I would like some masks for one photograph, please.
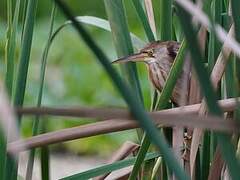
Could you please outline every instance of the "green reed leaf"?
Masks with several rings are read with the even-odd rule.
[[[124,160],[118,161],[114,163],[101,166],[84,172],[67,177],[61,179],[64,180],[83,180],[88,179],[99,176],[100,175],[112,172],[113,171],[117,170],[133,165],[134,161],[137,158],[133,157],[131,157],[129,158]],[[158,153],[148,153],[145,158],[144,161],[145,161],[159,157],[161,155]]]
[[[142,23],[144,29],[148,39],[150,42],[155,40],[155,39],[154,35],[152,31],[146,15],[142,6],[139,0],[132,0],[133,3],[139,18],[141,23]]]
[[[51,39],[53,32],[54,23],[56,11],[56,6],[54,2],[53,2],[51,14],[50,25],[48,36],[48,39],[43,52],[41,62],[40,79],[38,95],[37,102],[37,107],[40,107],[42,102],[43,91],[45,75],[47,60],[48,54],[51,44]],[[35,149],[31,149],[29,156],[27,167],[26,178],[26,180],[30,180],[32,179],[33,167],[34,165]],[[33,123],[32,132],[32,136],[33,136],[37,135],[40,130],[41,132],[40,128],[44,125],[42,123],[40,124],[39,118],[41,117],[37,116],[36,117]],[[41,161],[42,169],[42,176],[46,178],[43,179],[49,179],[49,171],[48,166],[49,168],[48,162],[47,160],[45,161]],[[41,153],[42,156],[42,154],[46,156],[46,157],[42,159],[48,159],[48,151],[45,151],[41,149],[41,151],[43,151],[46,153]],[[42,148],[46,149],[45,147]]]

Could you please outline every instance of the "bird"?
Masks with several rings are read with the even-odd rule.
[[[112,64],[131,62],[143,62],[146,64],[149,76],[149,78],[153,86],[157,91],[161,92],[164,86],[172,65],[178,52],[180,47],[180,43],[175,41],[155,41],[148,44],[138,52],[134,54],[124,57],[118,59],[112,62]],[[181,102],[181,100],[180,96],[183,95],[188,98],[188,91],[182,91],[184,81],[184,77],[188,77],[190,76],[186,74],[190,72],[185,68],[183,67],[182,73],[181,74],[177,81],[172,93],[171,100],[175,105],[180,106]]]

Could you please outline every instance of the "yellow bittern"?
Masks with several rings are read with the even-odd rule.
[[[137,53],[132,55],[115,60],[113,63],[137,62],[144,62],[147,66],[149,74],[149,78],[151,81],[153,85],[157,90],[161,91],[164,85],[168,75],[173,62],[178,52],[180,45],[178,42],[174,41],[156,41],[147,45]],[[182,92],[181,90],[183,82],[183,74],[185,71],[183,67],[183,72],[180,77],[179,77],[174,89],[173,92],[171,99],[174,104],[179,105],[180,105],[180,92],[183,93],[187,93],[183,95],[188,96],[188,92]]]

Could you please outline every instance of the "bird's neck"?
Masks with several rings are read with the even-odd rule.
[[[154,87],[160,91],[161,91],[164,85],[168,75],[170,69],[168,68],[164,69],[164,68],[161,63],[157,62],[153,62],[155,63],[151,63],[147,65],[149,74],[149,78],[151,81]]]

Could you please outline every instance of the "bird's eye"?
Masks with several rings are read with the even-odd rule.
[[[154,55],[153,50],[151,50],[147,52],[149,57],[153,57],[153,53]]]

